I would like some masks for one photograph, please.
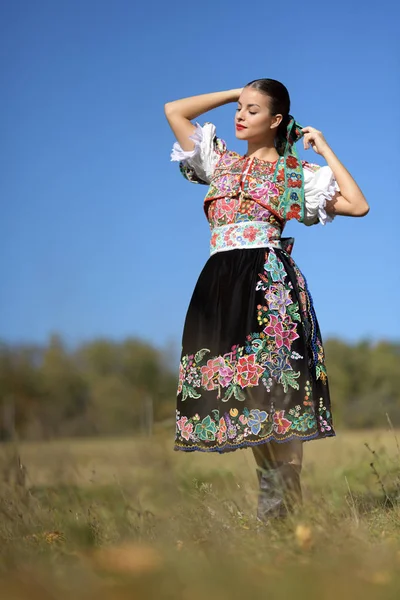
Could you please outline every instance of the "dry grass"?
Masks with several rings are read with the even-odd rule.
[[[257,496],[255,470],[251,451],[239,451],[224,456],[174,453],[171,448],[172,433],[161,432],[151,439],[65,441],[0,447],[0,473],[3,479],[0,503],[0,598],[6,600],[72,598],[76,600],[140,599],[267,598],[282,600],[292,597],[313,599],[360,598],[364,600],[400,598],[400,459],[394,432],[342,433],[337,439],[306,443],[304,477],[305,499],[304,510],[294,520],[272,527],[260,527],[254,517]]]

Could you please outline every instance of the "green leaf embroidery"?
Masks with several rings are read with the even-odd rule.
[[[273,428],[273,423],[270,421],[266,421],[268,422],[264,422],[261,427],[261,431],[259,432],[258,437],[261,438],[265,437],[271,433]]]
[[[299,307],[298,303],[293,303],[295,304],[290,305],[287,307],[287,311],[291,318],[296,321],[300,322],[301,320],[299,313]]]
[[[191,386],[185,383],[183,385],[183,390],[182,401],[184,401],[189,397],[195,399],[197,399],[201,397],[201,396],[202,395],[195,391],[195,389]]]
[[[245,399],[245,395],[242,390],[239,386],[235,385],[233,388],[233,392],[236,399],[240,401],[244,401]]]
[[[200,394],[194,390],[196,389],[189,387],[188,394],[189,392],[189,397],[194,398],[192,399],[197,399],[201,398],[201,394]]]
[[[234,393],[234,387],[236,387],[232,384],[230,384],[227,389],[224,396],[221,400],[222,402],[226,402],[231,398]]]
[[[316,378],[319,379],[321,378],[321,374],[322,374],[326,377],[323,378],[323,383],[326,383],[327,372],[325,366],[321,364],[318,364],[316,367]]]
[[[210,352],[210,350],[205,348],[206,349],[202,349],[195,353],[195,362],[197,363],[201,362],[201,361],[206,354]]]
[[[219,416],[219,410],[217,409],[213,409],[212,412],[215,421],[218,422],[220,417]]]
[[[300,371],[296,372],[292,370],[281,371],[281,375],[279,380],[282,384],[284,388],[284,392],[286,393],[288,392],[289,386],[297,390],[299,389],[299,385],[295,380],[299,378],[300,376]]]

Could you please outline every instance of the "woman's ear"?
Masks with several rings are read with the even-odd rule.
[[[270,128],[273,129],[274,129],[278,128],[283,119],[283,115],[279,114],[272,116],[272,120]]]

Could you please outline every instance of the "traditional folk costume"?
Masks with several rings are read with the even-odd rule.
[[[269,449],[256,447],[263,445],[278,448],[277,443],[286,445],[277,455],[301,454],[302,441],[334,436],[323,346],[311,296],[305,278],[291,256],[293,238],[281,238],[287,220],[295,219],[307,225],[333,220],[325,211],[326,201],[332,199],[338,187],[331,169],[299,160],[293,145],[302,135],[300,126],[291,118],[286,138],[277,140],[278,160],[269,162],[230,151],[217,135],[214,124],[197,125],[193,137],[195,149],[184,152],[176,142],[170,159],[180,162],[180,170],[188,181],[210,186],[204,202],[205,213],[211,227],[210,256],[199,277],[189,307],[184,327],[178,389],[175,449],[186,451],[226,452],[252,446],[256,457]],[[286,460],[267,463],[275,468],[259,472],[260,488],[268,484],[268,477],[285,467]],[[277,500],[276,508],[281,512],[281,504]]]

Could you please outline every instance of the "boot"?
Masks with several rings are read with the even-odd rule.
[[[302,498],[300,480],[300,475],[301,467],[288,463],[279,463],[266,469],[258,470],[259,486],[260,490],[258,502],[257,517],[260,521],[266,522],[270,519],[283,518],[296,509],[301,503]]]

